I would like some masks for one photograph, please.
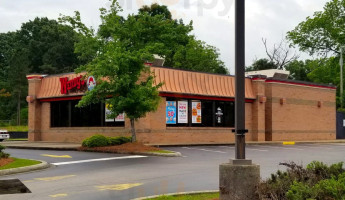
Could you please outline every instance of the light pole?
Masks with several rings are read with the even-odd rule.
[[[340,49],[340,98],[341,108],[343,108],[343,48],[345,47],[341,46]]]
[[[236,0],[235,3],[235,87],[236,85],[235,92],[235,137],[236,142],[235,159],[245,159],[245,132],[246,134],[245,125],[245,0]]]

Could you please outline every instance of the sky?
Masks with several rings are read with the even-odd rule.
[[[220,55],[220,59],[224,61],[231,74],[234,74],[234,44],[235,40],[234,31],[234,0],[118,0],[123,9],[123,16],[136,12],[143,5],[149,5],[156,2],[162,5],[167,5],[176,20],[182,18],[186,24],[192,19],[194,28],[192,33],[199,39],[218,48]],[[265,48],[262,42],[262,38],[267,39],[268,49],[272,49],[274,44],[278,44],[285,37],[287,32],[292,30],[300,23],[317,11],[322,11],[324,6],[329,0],[246,0],[246,37],[246,66],[250,66],[255,59],[266,58]],[[87,25],[97,28],[100,23],[99,14],[99,8],[103,7],[108,8],[110,4],[108,0],[17,0],[0,0],[0,33],[18,30],[22,24],[37,17],[47,17],[51,19],[57,19],[60,14],[72,16],[76,10],[80,11],[83,22]],[[305,54],[297,49],[291,51],[300,54],[300,59],[305,59],[309,57]]]

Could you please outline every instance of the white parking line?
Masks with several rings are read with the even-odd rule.
[[[272,146],[263,146],[261,147],[270,148],[280,149],[295,150],[303,150],[305,149],[295,148],[296,147],[288,148],[284,147]],[[258,147],[262,145],[254,145]]]
[[[106,158],[92,159],[84,160],[72,161],[66,162],[50,163],[57,166],[60,165],[65,165],[81,163],[94,162],[101,161],[116,160],[125,159],[142,158],[147,157],[148,156],[134,155],[135,156],[131,156],[115,157]]]
[[[220,153],[229,153],[227,152],[221,151],[217,151],[205,149],[193,148],[187,147],[183,147],[181,148],[187,149],[196,150],[209,152]]]
[[[259,149],[251,148],[248,146],[246,146],[246,150],[250,150],[257,151],[267,152],[269,150]],[[232,149],[236,147],[233,146],[218,146],[220,147],[227,148],[231,148]]]
[[[306,145],[298,145],[298,146],[307,148],[320,149],[334,149],[332,148],[320,146]]]

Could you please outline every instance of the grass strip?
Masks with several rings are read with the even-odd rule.
[[[150,151],[148,152],[157,153],[164,153],[162,154],[167,153],[174,153],[174,152],[166,150],[158,150],[154,151]]]
[[[28,126],[2,126],[1,128],[0,126],[0,130],[4,130],[3,129],[8,131],[11,132],[27,132],[28,130]]]
[[[14,161],[8,164],[1,167],[0,166],[0,170],[16,168],[28,166],[39,164],[41,163],[40,161],[32,160],[17,158],[12,157],[13,160],[14,158]]]
[[[163,195],[155,198],[146,199],[149,200],[214,200],[219,198],[219,192],[214,192],[216,193],[206,193],[182,195],[167,196]]]
[[[9,138],[11,139],[7,139],[4,141],[28,141],[28,138],[11,138],[13,139]]]

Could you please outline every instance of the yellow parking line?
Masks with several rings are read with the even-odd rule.
[[[77,175],[64,175],[66,176],[61,176],[49,177],[39,178],[35,178],[35,180],[46,181],[52,181],[59,180],[72,177],[76,176]]]
[[[69,155],[53,155],[45,154],[41,154],[41,156],[49,157],[58,158],[73,158]]]
[[[124,190],[129,189],[133,187],[136,187],[142,185],[142,183],[134,183],[132,184],[121,184],[111,185],[95,186],[97,189],[101,191],[106,190]]]
[[[284,144],[282,145],[295,145],[295,142],[293,141],[287,141],[282,143]]]
[[[68,194],[63,193],[59,194],[49,195],[49,196],[54,198],[59,197],[64,197],[68,196]]]

